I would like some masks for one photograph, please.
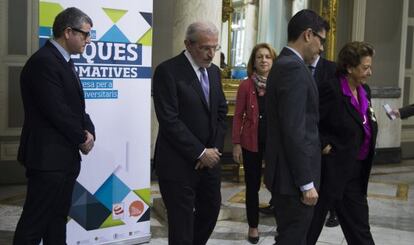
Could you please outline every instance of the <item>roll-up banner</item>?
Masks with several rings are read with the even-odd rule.
[[[93,22],[91,34],[91,43],[87,45],[83,54],[71,56],[83,86],[86,102],[86,110],[94,123],[96,130],[96,139],[94,148],[87,156],[83,156],[81,171],[74,189],[72,205],[67,224],[67,244],[72,245],[101,244],[134,244],[150,241],[150,164],[151,84],[152,16],[153,4],[152,0],[139,1],[132,0],[39,0],[39,42],[41,47],[52,35],[52,27],[55,16],[64,9],[70,7],[77,7],[90,16]]]

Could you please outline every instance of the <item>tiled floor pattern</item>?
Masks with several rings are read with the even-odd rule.
[[[370,180],[369,191],[370,220],[373,236],[377,245],[414,245],[414,160],[395,165],[374,166]],[[222,182],[222,212],[208,245],[249,244],[246,240],[246,234],[248,227],[245,219],[244,200],[244,189],[243,184]],[[14,229],[21,212],[21,206],[24,200],[25,186],[0,186],[0,244],[11,244]],[[152,238],[149,244],[160,245],[167,245],[167,230],[162,213],[152,212],[151,223]],[[260,239],[259,244],[265,245],[274,243],[275,227],[275,222],[272,217],[260,216]],[[340,228],[324,228],[317,245],[334,245],[347,244]],[[155,204],[160,196],[157,185],[155,182],[152,186],[152,194]],[[271,196],[263,187],[260,192],[261,202],[266,203]]]

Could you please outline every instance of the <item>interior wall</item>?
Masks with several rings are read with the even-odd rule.
[[[396,0],[392,1],[386,0],[366,0],[366,6],[365,29],[365,41],[373,44],[376,51],[373,64],[373,74],[370,80],[370,84],[374,86],[393,86],[398,87],[399,85],[400,59],[401,41],[401,36],[402,26],[403,0]]]
[[[341,48],[347,43],[351,41],[352,41],[352,29],[353,3],[354,1],[350,0],[352,1],[339,1],[337,21],[336,36],[335,51],[335,55],[333,60],[335,61],[337,60],[337,56]]]

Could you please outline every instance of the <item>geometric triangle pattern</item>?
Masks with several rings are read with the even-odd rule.
[[[112,174],[102,185],[95,193],[94,196],[98,200],[109,210],[112,210],[112,207],[113,203],[118,203],[122,201],[128,194],[131,191],[128,186],[121,181],[116,175]]]
[[[152,27],[152,13],[142,12],[140,12],[141,15],[150,26]]]
[[[107,15],[113,22],[114,24],[125,15],[128,11],[129,10],[121,10],[117,9],[103,8],[104,11]]]
[[[108,209],[98,200],[90,193],[77,182],[76,182],[73,196],[72,197],[72,206],[69,215],[69,217],[75,221],[80,225],[86,230],[91,230],[98,229],[111,213],[112,212]]]
[[[148,188],[143,189],[134,190],[132,191],[139,196],[149,207],[151,204],[151,190]]]
[[[130,43],[130,41],[128,39],[121,31],[116,25],[114,25],[101,37],[100,41],[114,42],[123,43]]]
[[[140,218],[137,222],[137,223],[147,221],[151,220],[150,219],[150,209],[149,207],[146,211]]]
[[[39,5],[39,26],[48,27],[52,27],[55,17],[64,9],[60,4],[56,3],[44,2],[40,2]]]
[[[105,228],[117,226],[124,225],[125,223],[118,219],[113,219],[112,213],[102,224],[100,227],[101,228]]]
[[[89,192],[82,186],[82,185],[77,182],[76,182],[73,190],[72,199],[72,203],[77,203],[82,202],[82,200],[78,200],[83,198],[86,199],[86,198],[85,194]]]
[[[146,32],[145,32],[143,36],[137,41],[137,43],[142,44],[144,46],[152,46],[152,28],[151,28]]]
[[[88,203],[87,200],[88,193],[86,192],[83,193],[78,197],[76,201],[72,200],[73,201],[72,205],[80,206],[81,205],[86,205]]]

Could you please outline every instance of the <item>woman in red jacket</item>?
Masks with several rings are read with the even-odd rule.
[[[266,119],[264,113],[266,86],[267,77],[274,61],[276,57],[275,50],[268,44],[262,43],[256,45],[253,49],[248,62],[247,72],[249,77],[241,82],[238,89],[235,112],[233,120],[232,136],[233,150],[233,158],[238,163],[243,163],[245,173],[246,193],[246,206],[247,218],[249,226],[248,237],[249,242],[255,244],[259,241],[258,224],[259,199],[258,194],[261,183],[261,177],[262,161],[264,156],[266,127],[265,123]]]

